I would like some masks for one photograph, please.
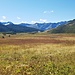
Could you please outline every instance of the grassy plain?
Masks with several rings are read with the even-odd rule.
[[[0,75],[75,75],[75,34],[18,34],[14,35],[11,35],[9,38],[7,34],[4,39],[0,37],[0,71]],[[0,35],[1,36],[3,34]]]

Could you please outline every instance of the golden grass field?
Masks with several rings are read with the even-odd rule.
[[[5,36],[5,38],[1,38],[1,34],[0,37],[0,75],[75,75],[75,34],[17,34],[15,35],[11,35],[11,37],[8,37],[8,35]]]

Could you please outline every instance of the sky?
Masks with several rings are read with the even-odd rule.
[[[14,23],[34,23],[39,22],[37,23],[42,23],[47,22],[45,23],[51,22],[55,22],[66,21],[70,20],[75,19],[75,0],[0,0],[0,22],[5,22],[10,21]]]

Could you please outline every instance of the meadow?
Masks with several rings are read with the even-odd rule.
[[[4,39],[3,37],[2,39],[2,34],[0,34],[0,75],[75,75],[75,34],[49,34],[41,33],[43,34],[38,33],[40,34],[22,34],[10,35],[10,36],[9,38],[7,34]]]

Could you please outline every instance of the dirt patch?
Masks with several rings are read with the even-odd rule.
[[[47,43],[60,44],[75,44],[75,41],[62,40],[50,39],[0,39],[0,45],[3,44],[7,44],[11,45],[9,44],[14,45],[21,45],[26,44],[39,43],[39,44],[42,43],[47,44]]]

